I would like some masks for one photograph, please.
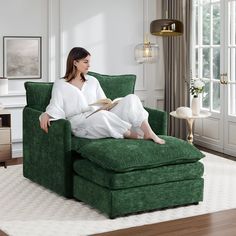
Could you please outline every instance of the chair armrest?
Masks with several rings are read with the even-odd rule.
[[[145,106],[145,108],[149,114],[149,116],[148,120],[151,127],[156,134],[161,135],[167,135],[167,114],[166,112],[155,109],[147,108]]]
[[[71,129],[69,121],[63,119],[51,122],[48,133],[46,133],[40,128],[39,121],[39,117],[42,112],[39,111],[26,106],[23,111],[23,175],[35,182],[61,195],[68,197],[72,197],[72,178],[73,172],[72,167],[71,144]]]

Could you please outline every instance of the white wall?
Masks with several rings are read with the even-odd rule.
[[[69,50],[75,46],[80,46],[84,47],[90,51],[92,55],[92,63],[91,70],[109,74],[130,73],[137,73],[137,67],[134,60],[133,53],[133,46],[142,40],[142,27],[143,11],[142,13],[143,0],[121,0],[117,1],[101,0],[97,1],[91,0],[71,0],[69,5],[67,0],[61,0],[61,20],[62,42],[62,54],[63,58],[62,63],[62,69],[64,72],[65,60]]]
[[[60,74],[63,75],[65,71],[66,58],[69,51],[72,47],[77,46],[85,47],[92,55],[92,61],[90,70],[106,74],[121,74],[132,73],[137,75],[137,80],[135,89],[135,93],[140,97],[145,105],[152,107],[163,106],[159,103],[163,98],[163,65],[160,58],[156,64],[141,65],[136,63],[134,59],[134,46],[143,42],[143,38],[145,33],[149,32],[149,28],[150,22],[158,17],[159,11],[157,11],[156,0],[120,0],[118,1],[104,0],[95,1],[91,0],[84,1],[84,0],[61,0],[60,5],[61,13],[60,17],[61,25],[61,67]],[[161,39],[154,36],[149,35],[151,42],[155,42],[162,43]]]
[[[47,9],[47,0],[10,0],[6,1],[4,0],[0,0],[0,76],[3,76],[3,36],[42,36],[42,80],[31,80],[34,81],[38,81],[47,80],[48,61],[47,60]],[[22,110],[25,105],[25,96],[24,83],[26,80],[21,79],[19,80],[9,80],[9,94],[5,96],[0,96],[0,102],[4,104],[5,108],[10,109],[12,116],[12,132],[13,152],[13,156],[22,156]]]
[[[137,75],[137,80],[135,89],[135,93],[140,97],[144,105],[155,108],[158,107],[162,108],[163,102],[163,90],[164,86],[163,77],[162,44],[162,39],[154,36],[150,36],[150,41],[159,43],[160,49],[160,56],[157,63],[153,64],[143,65],[137,64],[134,59],[134,48],[136,44],[143,42],[143,37],[145,32],[149,32],[149,26],[151,21],[160,17],[160,5],[161,0],[118,0],[120,1],[102,0],[97,1],[91,0],[9,0],[0,0],[0,55],[2,54],[2,36],[42,36],[42,79],[33,81],[53,81],[60,76],[64,75],[65,69],[65,60],[70,49],[75,46],[80,46],[84,47],[90,51],[92,55],[92,61],[90,70],[106,74],[121,74],[132,73]],[[11,80],[9,83],[9,95],[5,96],[0,96],[0,101],[8,108],[12,111],[13,141],[13,152],[14,156],[22,156],[22,119],[21,117],[22,109],[25,104],[25,94],[23,85],[26,80]],[[0,77],[2,74],[2,70],[3,66],[2,57],[0,56]]]

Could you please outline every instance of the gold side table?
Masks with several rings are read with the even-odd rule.
[[[198,116],[192,115],[194,116],[189,116],[183,117],[185,116],[180,116],[175,112],[177,111],[173,111],[169,113],[171,114],[170,115],[176,118],[181,119],[185,119],[187,124],[188,130],[187,141],[191,144],[193,144],[193,126],[195,119],[199,119],[206,118],[212,115],[211,114],[209,111],[201,111],[199,115]]]

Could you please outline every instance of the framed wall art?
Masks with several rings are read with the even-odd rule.
[[[12,79],[40,79],[42,74],[41,51],[42,37],[25,36],[21,37],[17,36],[3,36],[3,74],[5,78]]]

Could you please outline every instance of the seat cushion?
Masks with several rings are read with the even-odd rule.
[[[115,139],[110,138],[106,139],[99,139],[88,142],[82,146],[72,145],[72,150],[76,151],[83,157],[103,168],[119,172],[124,172],[139,169],[143,169],[150,168],[167,165],[187,163],[196,162],[204,156],[197,148],[185,141],[169,136],[159,136],[166,140],[166,144],[162,145],[157,144],[150,140]]]
[[[149,169],[129,171],[130,172],[116,172],[102,168],[97,165],[86,159],[75,159],[73,166],[74,172],[78,175],[99,185],[106,187],[110,189],[121,189],[133,187],[151,185],[156,184],[160,184],[169,182],[185,180],[189,180],[199,178],[203,175],[204,168],[202,163],[200,162],[182,164],[163,166]]]

